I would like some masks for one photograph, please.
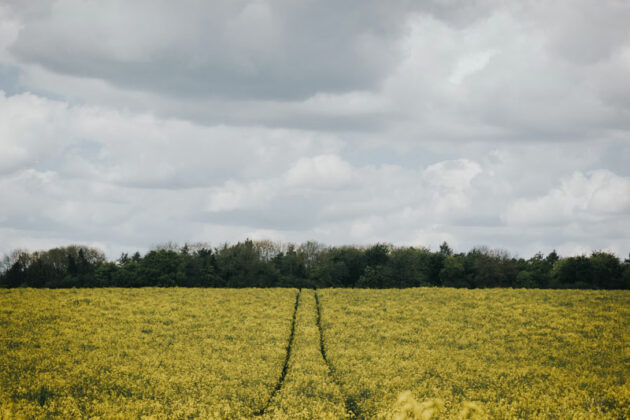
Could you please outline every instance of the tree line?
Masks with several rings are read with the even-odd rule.
[[[234,244],[227,244],[214,248],[204,244],[188,244],[181,247],[171,244],[158,247],[143,255],[138,252],[132,255],[124,253],[115,261],[108,261],[102,251],[89,247],[76,245],[35,252],[16,250],[0,262],[0,287],[33,287],[37,288],[178,286],[183,287],[315,287],[400,288],[424,286],[478,288],[500,287],[541,288],[630,289],[630,257],[623,261],[610,252],[596,251],[588,255],[561,257],[554,251],[546,255],[539,253],[528,259],[512,257],[506,251],[477,247],[465,253],[454,253],[447,243],[443,243],[436,252],[422,247],[399,247],[381,243],[369,246],[343,246],[331,247],[311,241],[297,245],[266,241],[247,240]]]

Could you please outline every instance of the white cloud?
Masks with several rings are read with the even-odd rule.
[[[287,167],[296,158],[315,152],[333,151],[338,147],[333,136],[295,130],[254,127],[246,128],[222,125],[207,127],[175,119],[161,119],[149,114],[138,114],[91,106],[69,106],[63,102],[50,100],[28,93],[8,97],[0,92],[0,140],[3,150],[0,160],[0,171],[11,172],[27,167],[56,166],[56,170],[70,174],[78,171],[80,176],[91,175],[103,181],[126,185],[167,188],[177,186],[219,185],[229,178],[253,177]]]
[[[350,187],[356,180],[352,167],[346,162],[336,155],[320,155],[307,158],[302,158],[292,165],[285,175],[288,186],[322,189],[334,189]]]
[[[464,191],[469,189],[474,178],[482,172],[482,167],[477,163],[464,158],[459,160],[445,161],[431,165],[424,170],[424,175],[430,184],[442,189],[460,191]]]
[[[232,181],[227,181],[224,186],[211,190],[206,208],[210,212],[224,212],[239,209],[245,209],[264,210],[269,201],[274,198],[275,192],[273,189],[273,183],[262,181],[255,181],[249,184]]]
[[[547,224],[566,225],[580,221],[586,223],[599,220],[618,215],[630,220],[630,177],[620,177],[607,170],[598,170],[585,174],[576,171],[570,177],[562,179],[560,185],[550,190],[546,195],[532,199],[518,199],[509,208],[505,218],[508,223],[525,224]]]
[[[173,240],[235,240],[264,235],[285,240],[315,239],[331,243],[386,241],[435,246],[445,238],[461,249],[481,244],[524,252],[609,248],[624,254],[630,250],[622,232],[629,231],[630,86],[626,81],[630,68],[629,6],[623,2],[590,0],[553,3],[480,1],[369,4],[309,2],[300,5],[262,0],[176,5],[171,2],[109,2],[105,4],[52,0],[45,2],[16,2],[0,5],[0,157],[0,231],[2,252],[16,246],[77,242],[99,243],[111,252]]]
[[[61,147],[76,139],[71,138],[72,134],[68,132],[67,107],[65,103],[52,101],[30,94],[25,94],[8,97],[0,90],[0,146],[2,150],[0,157],[0,173],[13,171],[18,168],[32,166],[42,159],[48,157]]]
[[[462,82],[465,77],[481,70],[486,67],[492,56],[496,54],[497,50],[490,49],[482,51],[470,53],[463,55],[457,62],[455,69],[449,78],[449,82],[458,84]]]

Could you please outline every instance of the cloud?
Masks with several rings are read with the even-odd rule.
[[[207,97],[305,98],[317,92],[337,92],[375,86],[392,62],[388,39],[396,36],[400,29],[396,22],[406,10],[394,4],[390,7],[354,2],[334,5],[335,13],[330,13],[331,4],[316,2],[270,2],[258,1],[229,1],[210,4],[194,1],[181,3],[176,7],[170,2],[138,2],[133,5],[116,1],[105,4],[56,1],[38,13],[25,13],[21,16],[28,21],[10,50],[21,60],[38,63],[57,73],[104,79],[120,87],[159,92],[170,96]],[[49,44],[64,45],[62,49],[50,50]]]
[[[43,98],[28,94],[6,97],[3,91],[0,91],[0,143],[2,150],[0,157],[0,173],[10,172],[22,167],[32,166],[42,159],[48,156],[61,146],[70,140],[66,128],[67,121],[66,116],[67,104],[49,101]]]
[[[578,222],[588,223],[600,221],[609,217],[620,217],[630,221],[630,178],[618,176],[608,170],[596,170],[586,174],[575,172],[569,177],[562,179],[559,186],[555,187],[543,196],[532,199],[519,199],[509,208],[506,217],[507,222],[528,225],[560,225]]]
[[[356,180],[354,176],[352,167],[338,156],[334,155],[319,155],[311,158],[302,158],[296,162],[292,166],[287,172],[285,176],[287,185],[293,187],[333,189],[351,187]]]
[[[7,50],[17,39],[22,26],[18,20],[13,15],[10,9],[5,5],[0,4],[0,21],[3,25],[0,25],[0,63],[7,62],[9,58]]]
[[[70,106],[66,103],[42,98],[32,94],[21,94],[8,97],[0,91],[0,143],[4,152],[0,158],[0,172],[13,172],[23,168],[52,168],[69,176],[91,177],[96,180],[129,186],[156,188],[168,188],[219,185],[227,179],[258,176],[283,165],[288,168],[295,158],[318,151],[335,151],[339,144],[332,135],[283,129],[247,128],[221,125],[206,127],[175,119],[160,119],[148,114],[137,114],[90,106]]]
[[[578,1],[559,1],[534,11],[536,20],[545,26],[548,30],[548,39],[547,46],[553,54],[557,54],[565,60],[578,64],[592,64],[609,59],[626,46],[630,38],[630,33],[627,29],[627,23],[630,18],[630,4],[613,0],[596,1],[580,0]]]
[[[384,6],[377,2],[346,3],[308,2],[297,5],[287,2],[258,0],[207,4],[188,2],[175,6],[169,2],[134,3],[110,2],[106,4],[52,1],[33,6],[17,2],[5,7],[3,16],[10,34],[3,45],[13,64],[22,68],[21,80],[24,87],[85,102],[120,107],[207,124],[265,125],[269,127],[329,131],[353,131],[396,142],[445,141],[562,141],[607,136],[610,130],[630,130],[630,91],[620,89],[630,68],[630,41],[624,23],[630,7],[615,1],[556,2],[552,7],[536,3],[481,1],[471,6],[469,2],[394,2]],[[51,44],[64,46],[52,51]]]
[[[485,244],[527,254],[554,248],[565,251],[601,247],[627,254],[628,202],[630,111],[630,39],[627,27],[630,6],[622,2],[587,0],[547,3],[494,1],[352,2],[221,1],[217,2],[82,2],[51,0],[40,2],[6,2],[0,5],[0,185],[4,204],[0,208],[1,253],[18,246],[79,242],[101,244],[110,254],[172,240],[236,240],[264,235],[285,240],[314,239],[334,244],[384,241],[433,246],[446,239],[459,249]]]
[[[273,185],[268,182],[264,182],[256,181],[249,184],[245,184],[233,181],[228,181],[223,186],[215,188],[210,194],[206,208],[209,212],[227,212],[235,210],[242,210],[246,209],[259,210],[264,210],[273,198],[272,193]]]

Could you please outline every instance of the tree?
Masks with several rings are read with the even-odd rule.
[[[387,266],[381,265],[377,265],[375,266],[368,266],[360,277],[357,283],[357,287],[368,288],[383,288],[385,284],[390,283]]]
[[[618,257],[610,253],[599,251],[592,252],[590,259],[592,282],[593,286],[606,289],[614,289],[622,287],[623,267]]]
[[[389,270],[389,276],[385,279],[389,281],[382,286],[386,287],[413,287],[430,285],[430,277],[431,255],[430,251],[424,248],[418,249],[410,247],[404,248],[397,248],[391,251],[390,258],[388,266]]]
[[[123,252],[117,261],[119,265],[123,265],[129,262],[130,260],[128,254]]]
[[[2,259],[0,259],[0,278],[8,271],[12,264],[9,255],[3,255]]]
[[[315,241],[307,241],[299,246],[297,249],[297,253],[301,256],[301,258],[304,262],[305,267],[307,272],[313,268],[316,264],[318,264],[322,254],[327,248],[326,246],[322,244]]]
[[[365,265],[375,267],[375,266],[387,264],[389,260],[389,254],[391,246],[384,244],[379,243],[370,247],[365,250],[364,255]]]
[[[452,250],[446,241],[444,241],[440,246],[439,250],[439,254],[441,254],[445,256],[451,256],[453,255],[453,251]]]
[[[285,254],[281,252],[274,257],[273,263],[279,273],[279,286],[290,287],[306,287],[310,285],[307,281],[307,276],[306,267],[303,254],[298,253],[296,250],[295,245],[289,244]]]
[[[555,249],[547,255],[546,260],[552,265],[556,263],[560,258]]]
[[[627,259],[624,260],[623,267],[623,271],[622,275],[620,288],[623,289],[630,289],[630,254],[629,254]]]
[[[221,249],[217,250],[216,258],[220,276],[224,279],[227,287],[270,287],[277,284],[278,280],[278,273],[273,265],[262,260],[258,251],[250,239],[232,246],[224,245]]]
[[[282,252],[283,245],[279,243],[268,240],[258,240],[252,242],[254,247],[258,254],[260,259],[267,262],[271,261],[273,258]]]
[[[543,288],[548,286],[550,282],[550,275],[553,264],[551,261],[555,261],[557,260],[543,257],[542,253],[536,253],[533,257],[526,261],[518,271],[515,280],[515,287],[539,288]]]
[[[24,285],[27,281],[26,272],[25,274],[26,268],[23,261],[18,260],[14,262],[2,277],[2,287],[18,287]]]
[[[622,261],[610,252],[595,251],[588,257],[583,255],[561,259],[554,250],[546,256],[539,252],[528,260],[512,257],[505,250],[491,250],[486,247],[475,248],[466,254],[455,254],[445,241],[437,252],[431,252],[428,248],[398,247],[381,243],[366,247],[348,246],[330,247],[311,241],[299,245],[249,240],[213,249],[203,244],[186,244],[181,248],[172,242],[158,247],[143,256],[137,251],[131,256],[125,252],[114,262],[108,262],[101,250],[79,245],[73,245],[32,252],[17,250],[0,260],[0,287],[100,287],[111,286],[132,287],[155,286],[212,287],[396,287],[439,286],[462,287],[558,287],[617,289],[630,289],[630,257]]]
[[[447,256],[444,261],[444,265],[439,275],[442,286],[449,287],[470,287],[471,285],[467,277],[464,262],[464,257],[460,255]]]
[[[579,256],[560,259],[554,264],[551,275],[552,279],[552,287],[593,288],[591,260],[589,258],[583,255]]]
[[[182,275],[179,275],[180,261],[180,254],[172,249],[162,248],[150,251],[139,263],[138,272],[138,286],[176,286],[178,281],[183,281]]]

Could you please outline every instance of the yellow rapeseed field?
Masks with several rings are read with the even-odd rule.
[[[293,289],[147,289],[97,289],[51,290],[25,289],[0,290],[0,418],[80,418],[93,417],[126,419],[147,416],[158,418],[247,418],[265,404],[281,373],[297,290]]]
[[[305,289],[212,289],[147,288],[143,289],[0,290],[0,418],[126,418],[325,419],[388,419],[529,418],[630,419],[630,291],[524,290],[500,289],[478,290],[423,288],[395,290]]]
[[[327,355],[342,383],[342,390],[357,403],[359,413],[367,418],[406,418],[404,414],[434,414],[434,418],[490,418],[494,419],[541,418],[630,419],[630,291],[542,290],[489,289],[482,290],[418,288],[398,290],[360,290],[328,289],[318,290]]]
[[[297,313],[295,335],[288,367],[287,375],[279,392],[267,411],[267,417],[271,419],[342,419],[348,417],[343,396],[338,385],[331,376],[320,350],[319,331],[316,322],[316,310],[313,290],[302,290]]]

